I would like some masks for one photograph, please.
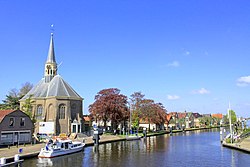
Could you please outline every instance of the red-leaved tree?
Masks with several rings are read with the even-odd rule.
[[[127,120],[129,115],[127,103],[127,96],[120,94],[120,90],[116,88],[110,88],[108,89],[104,89],[97,93],[95,97],[95,101],[93,104],[89,105],[89,109],[90,115],[95,121],[103,121],[105,129],[107,126],[107,121],[111,121],[112,127],[112,129],[116,129],[118,124],[122,122]]]

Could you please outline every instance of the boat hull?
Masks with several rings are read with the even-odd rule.
[[[141,139],[141,136],[127,136],[126,139],[127,141],[132,140],[137,140]]]
[[[43,148],[42,148],[38,156],[40,158],[51,158],[65,155],[70,154],[72,154],[83,150],[84,146],[83,144],[82,146],[76,147],[78,148],[68,149],[52,150],[47,150]]]

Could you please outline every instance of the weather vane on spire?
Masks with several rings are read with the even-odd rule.
[[[55,25],[51,24],[51,29],[50,27],[51,31],[51,35],[53,35],[54,31],[54,26]]]

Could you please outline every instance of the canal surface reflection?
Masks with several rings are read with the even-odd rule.
[[[117,142],[100,145],[98,147],[86,147],[83,152],[78,153],[56,158],[48,159],[37,159],[37,158],[26,160],[22,166],[39,166],[72,167],[91,166],[95,167],[99,166],[108,167],[130,167],[134,166],[138,167],[153,166],[178,167],[198,167],[202,166],[207,167],[247,167],[250,163],[250,155],[242,152],[222,147],[220,143],[220,136],[218,130],[214,129],[215,130],[189,132],[174,134],[172,136],[166,135],[151,137],[135,141],[127,141]]]

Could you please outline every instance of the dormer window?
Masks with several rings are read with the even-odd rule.
[[[9,126],[12,127],[14,126],[14,118],[10,118],[9,121]]]
[[[25,118],[23,117],[21,117],[20,122],[20,126],[23,127],[25,126]]]

